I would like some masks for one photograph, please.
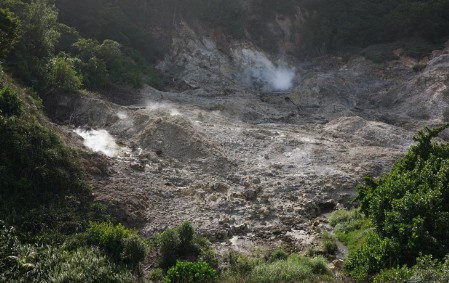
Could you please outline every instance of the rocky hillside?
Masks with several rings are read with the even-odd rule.
[[[230,41],[228,50],[222,50],[215,39],[197,33],[186,23],[181,23],[164,59],[159,62],[158,69],[169,82],[166,92],[146,87],[137,92],[124,94],[116,93],[101,97],[65,94],[57,95],[47,109],[63,130],[87,150],[97,151],[99,155],[91,158],[88,167],[95,186],[96,198],[108,204],[119,218],[148,235],[188,219],[207,237],[245,250],[264,243],[271,245],[285,241],[301,246],[307,246],[315,236],[316,219],[337,207],[350,206],[356,186],[363,176],[377,176],[388,169],[411,145],[413,134],[422,127],[440,124],[448,120],[448,71],[449,57],[447,49],[437,51],[422,60],[413,59],[396,50],[399,59],[382,63],[375,63],[361,56],[345,58],[330,55],[301,62],[266,54],[248,41]]]

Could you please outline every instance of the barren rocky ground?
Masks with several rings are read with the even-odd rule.
[[[238,51],[249,46],[236,46],[234,54],[224,54],[209,40],[196,38],[189,33],[174,43],[172,52],[159,66],[173,80],[173,91],[163,92],[147,87],[130,96],[111,99],[92,96],[73,98],[60,96],[59,112],[53,115],[61,121],[61,127],[81,145],[87,141],[72,132],[76,128],[90,130],[105,130],[111,135],[108,156],[101,153],[90,153],[89,146],[84,149],[96,197],[111,207],[121,219],[140,229],[145,236],[188,220],[202,233],[222,246],[246,250],[260,244],[276,245],[283,241],[291,241],[300,247],[309,243],[322,215],[340,206],[350,206],[355,193],[355,187],[364,175],[377,176],[391,167],[413,142],[413,134],[424,126],[442,124],[448,117],[449,55],[442,52],[429,59],[421,70],[412,69],[418,63],[406,58],[378,65],[361,57],[345,59],[330,56],[289,65],[294,71],[293,88],[282,92],[268,91],[242,79],[242,69],[250,65]]]

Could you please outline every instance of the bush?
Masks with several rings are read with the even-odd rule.
[[[121,224],[115,226],[110,223],[99,223],[91,222],[86,232],[86,236],[89,243],[97,245],[104,250],[109,254],[117,261],[119,261],[124,251],[126,238],[127,239],[133,235],[133,232],[127,229]]]
[[[191,222],[185,221],[177,228],[178,236],[179,234],[180,243],[181,245],[186,246],[190,244],[192,242],[194,234],[194,229],[190,223]]]
[[[16,18],[14,14],[8,10],[0,8],[0,61],[10,52],[20,39],[22,31],[20,21]]]
[[[320,235],[320,238],[322,247],[322,251],[323,251],[325,255],[331,255],[335,254],[338,250],[338,248],[335,236],[330,233],[326,231]]]
[[[201,282],[207,283],[216,282],[217,278],[216,271],[212,268],[205,262],[189,262],[177,261],[175,266],[171,267],[168,271],[165,280],[166,282],[177,283],[196,283]]]
[[[6,228],[3,224],[0,228],[0,282],[77,282],[81,283],[88,282],[135,282],[133,276],[128,272],[119,268],[112,263],[104,256],[100,252],[97,248],[85,247],[78,247],[73,250],[67,250],[65,244],[54,246],[46,246],[42,247],[34,245],[24,244],[18,240],[12,228]]]
[[[345,269],[348,270],[350,275],[358,282],[366,282],[370,276],[380,271],[381,269],[394,267],[391,264],[391,256],[393,247],[390,246],[388,241],[379,237],[375,232],[371,231],[363,238],[363,242],[355,249],[350,251],[348,258],[345,264]]]
[[[56,249],[48,249],[42,260],[42,271],[40,271],[46,275],[44,277],[50,282],[72,282],[76,283],[93,282],[135,282],[135,278],[127,271],[118,269],[114,264],[109,262],[100,252],[98,249],[85,247],[86,248],[79,248],[73,251],[67,251]]]
[[[204,249],[200,252],[199,257],[200,261],[202,261],[208,263],[211,267],[216,268],[218,268],[219,264],[219,260],[218,255],[214,250],[209,248],[210,249]]]
[[[25,112],[25,103],[11,88],[5,87],[0,89],[0,145],[1,150],[0,157],[0,213],[8,223],[25,233],[37,233],[44,229],[58,229],[70,222],[76,223],[83,228],[87,223],[85,216],[90,213],[90,207],[92,199],[90,188],[86,181],[85,174],[75,151],[66,147],[58,135],[51,129],[45,126],[43,117],[37,111],[32,99],[27,100],[27,111]]]
[[[423,255],[430,255],[438,260],[442,260],[449,251],[447,240],[449,236],[449,228],[448,224],[449,214],[449,144],[432,143],[432,139],[449,126],[444,126],[419,132],[415,139],[417,145],[411,147],[407,155],[397,162],[389,173],[377,179],[366,178],[364,185],[357,188],[360,209],[370,221],[365,227],[372,225],[373,229],[359,230],[359,242],[350,246],[350,252],[346,265],[347,269],[353,277],[360,281],[365,280],[383,269],[400,267],[405,265],[410,267],[416,264],[417,258]],[[340,212],[331,223],[348,216],[346,220],[360,218],[355,214]],[[349,231],[359,226],[338,226],[346,221],[342,221],[334,226],[342,231]]]
[[[80,77],[77,73],[74,66],[73,59],[69,58],[58,57],[54,58],[50,61],[49,83],[49,87],[55,90],[68,91],[74,91],[79,89],[82,85],[82,81]]]
[[[134,268],[138,270],[139,264],[139,263],[145,259],[146,252],[146,248],[144,243],[139,237],[135,236],[132,236],[124,240],[124,245],[122,255],[121,255],[124,261],[131,264]]]
[[[147,277],[148,283],[157,282],[163,282],[164,278],[164,271],[161,269],[156,268],[158,269],[153,269],[148,272]]]
[[[161,259],[161,265],[163,268],[167,268],[175,264],[178,257],[178,253],[177,250],[180,244],[179,236],[176,230],[172,229],[168,229],[159,235],[159,248]]]
[[[7,118],[13,116],[19,116],[23,111],[23,104],[19,98],[18,99],[17,93],[10,88],[8,87],[3,87],[5,88],[0,88],[0,115]]]
[[[281,249],[276,249],[278,250],[273,251],[270,256],[270,262],[274,262],[280,260],[286,260],[288,258],[288,254],[285,251]]]
[[[160,266],[166,269],[175,264],[177,259],[197,259],[203,250],[205,253],[209,248],[209,243],[206,239],[196,235],[192,226],[189,222],[185,221],[180,226],[175,229],[168,228],[158,236],[158,244],[160,255]],[[206,252],[204,255],[209,256]]]
[[[439,282],[449,282],[449,261],[447,260],[443,263],[433,259],[431,256],[425,256],[417,259],[417,264],[411,268],[404,266],[400,268],[386,269],[381,272],[374,279],[374,283],[389,282],[412,282],[416,283]]]
[[[242,254],[232,251],[228,253],[228,259],[230,267],[230,270],[235,273],[245,275],[250,274],[253,269],[256,263],[249,258]]]

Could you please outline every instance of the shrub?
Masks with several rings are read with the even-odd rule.
[[[175,266],[174,266],[169,269],[165,278],[165,282],[180,283],[194,283],[203,282],[205,283],[216,282],[217,278],[216,271],[212,268],[205,262],[189,262],[177,261]]]
[[[149,280],[149,282],[147,283],[158,282],[163,282],[164,278],[164,271],[161,269],[160,269],[156,268],[158,269],[153,269],[148,272],[147,276],[147,280]]]
[[[191,222],[185,221],[177,228],[178,235],[179,233],[180,244],[185,246],[191,243],[193,239],[194,233],[194,229],[190,223]]]
[[[135,280],[131,274],[127,271],[118,269],[114,264],[109,262],[100,252],[98,249],[85,247],[83,248],[79,248],[73,251],[67,251],[49,248],[43,256],[42,263],[42,269],[41,271],[48,282],[72,282],[76,283],[93,282],[134,282]]]
[[[250,273],[253,269],[255,265],[255,263],[250,259],[246,256],[241,254],[234,251],[230,251],[228,255],[228,259],[230,267],[230,269],[232,272],[245,275]]]
[[[50,61],[49,84],[50,87],[55,90],[68,91],[74,91],[79,89],[82,85],[82,81],[80,77],[77,73],[74,66],[73,59],[60,57],[56,57],[58,58],[54,58]]]
[[[20,21],[16,18],[14,14],[8,10],[0,8],[0,60],[4,58],[13,48],[19,40],[22,32],[21,27]]]
[[[283,250],[282,249],[278,249],[274,251],[273,251],[270,256],[270,262],[274,262],[280,260],[284,260],[288,258],[288,254]]]
[[[167,268],[175,264],[176,260],[178,256],[177,250],[180,244],[179,236],[176,230],[172,229],[167,229],[162,233],[160,234],[159,239],[159,248],[161,259],[161,267]]]
[[[364,268],[372,274],[382,268],[406,265],[411,266],[416,263],[416,259],[420,254],[431,255],[438,259],[442,259],[449,251],[447,240],[449,236],[449,228],[448,224],[449,214],[449,145],[433,143],[430,141],[449,125],[419,132],[415,139],[419,143],[410,149],[407,155],[397,162],[389,173],[377,179],[366,179],[365,184],[357,189],[362,212],[370,219],[375,229],[375,234],[370,235],[370,241],[366,241],[358,252],[354,252],[354,256],[349,258],[351,268],[357,269],[359,265],[369,265]],[[362,253],[369,260],[361,258]],[[388,257],[384,251],[388,249]]]
[[[122,255],[122,257],[124,261],[130,263],[134,268],[138,270],[139,264],[139,263],[145,259],[146,252],[146,248],[144,243],[139,237],[135,236],[132,236],[124,240],[124,245]]]
[[[27,99],[27,111],[25,112],[25,103],[11,88],[5,87],[0,89],[0,145],[2,149],[0,156],[0,213],[8,223],[27,233],[34,233],[39,232],[43,229],[58,229],[66,223],[76,223],[83,227],[86,223],[85,215],[89,212],[92,199],[90,188],[86,181],[85,174],[75,151],[65,146],[63,142],[57,134],[43,123],[44,119],[37,112],[32,99]],[[9,119],[12,114],[14,119]]]
[[[197,259],[202,251],[208,251],[210,243],[204,238],[196,235],[192,226],[189,222],[185,221],[180,226],[175,229],[169,228],[159,235],[158,240],[158,244],[160,255],[160,265],[165,269],[175,264],[177,259]]]
[[[17,93],[10,88],[8,87],[3,87],[5,88],[0,88],[0,115],[1,115],[7,118],[13,116],[19,116],[23,111],[23,105],[20,99],[18,98]]]
[[[354,209],[350,210],[337,210],[332,213],[329,218],[329,222],[334,228],[335,233],[338,239],[344,243],[348,248],[349,250],[353,250],[357,248],[363,240],[367,233],[372,230],[372,225],[368,219],[366,219],[359,209]]]
[[[97,245],[103,249],[109,254],[117,261],[119,261],[124,250],[125,244],[126,239],[133,235],[133,232],[127,229],[121,224],[115,226],[110,223],[99,223],[91,222],[86,232],[87,239],[89,243]]]
[[[389,282],[412,282],[416,283],[439,282],[449,282],[449,261],[447,260],[444,262],[439,262],[435,260],[430,256],[424,256],[417,259],[417,264],[411,268],[404,266],[400,268],[386,269],[380,272],[374,279],[374,283]]]
[[[200,261],[206,262],[207,263],[212,267],[214,268],[218,268],[219,264],[219,260],[218,255],[213,249],[207,248],[208,249],[204,249],[200,252],[199,257]]]
[[[366,178],[363,186],[357,188],[358,194],[357,198],[360,202],[360,208],[349,211],[335,211],[330,218],[330,224],[335,227],[336,235],[346,243],[350,251],[345,267],[353,278],[360,282],[368,280],[381,271],[376,277],[377,282],[390,281],[400,281],[404,278],[414,276],[426,278],[417,280],[422,282],[439,280],[430,278],[443,269],[440,262],[449,251],[449,247],[446,240],[449,236],[449,227],[447,223],[449,212],[449,145],[431,142],[436,136],[449,125],[444,126],[419,132],[415,139],[416,143],[402,159],[397,162],[389,173],[377,179]],[[440,276],[446,276],[444,272],[440,272]],[[429,256],[436,259],[429,261]],[[359,211],[363,211],[365,218]]]
[[[65,244],[54,246],[40,246],[25,244],[19,241],[13,230],[2,225],[0,228],[0,282],[73,282],[77,283],[92,282],[133,282],[135,281],[130,272],[119,268],[108,260],[97,248],[87,247],[78,247],[73,250],[67,250]]]

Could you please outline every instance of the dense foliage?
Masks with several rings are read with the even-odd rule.
[[[0,3],[2,27],[1,31],[7,41],[1,43],[2,54],[7,53],[18,40],[18,43],[6,59],[6,67],[16,78],[40,91],[73,91],[79,89],[82,85],[89,89],[102,89],[117,85],[139,87],[144,83],[158,85],[158,79],[154,70],[140,54],[130,46],[126,47],[114,40],[102,40],[102,42],[82,37],[76,29],[63,24],[58,21],[59,10],[48,0],[36,0],[28,1],[13,0]],[[23,30],[23,37],[19,40],[20,30]]]
[[[120,225],[92,222],[85,233],[89,220],[101,220],[107,217],[93,198],[76,152],[65,145],[62,140],[47,124],[39,109],[39,101],[34,99],[12,84],[10,79],[0,71],[0,158],[0,282],[135,282],[140,273],[140,264],[146,256],[146,248],[141,238],[134,232]]]
[[[124,227],[122,224],[114,225],[110,223],[97,223],[91,222],[86,232],[86,236],[88,243],[96,245],[105,251],[111,258],[117,262],[123,261],[122,262],[131,264],[134,268],[138,268],[139,263],[144,260],[146,253],[146,249],[145,245],[136,232],[130,230]]]
[[[79,245],[75,248],[71,248],[64,244],[60,245],[47,246],[24,243],[18,239],[13,228],[9,228],[0,223],[0,282],[77,282],[81,283],[88,282],[135,282],[131,272],[112,263],[100,252],[98,248]]]
[[[194,283],[198,282],[209,283],[216,282],[217,276],[216,271],[212,268],[205,262],[199,262],[177,261],[175,266],[171,267],[167,272],[165,279],[166,282],[175,283]]]
[[[14,14],[9,11],[10,10],[0,8],[0,60],[4,58],[11,50],[15,45],[20,38],[21,34],[21,30],[20,21],[16,18]]]
[[[189,222],[185,221],[176,229],[168,228],[158,236],[157,242],[157,246],[159,250],[160,258],[160,267],[167,269],[175,264],[178,259],[187,260],[195,259],[196,260],[201,258],[204,261],[213,266],[216,265],[214,252],[210,249],[210,245],[207,240],[197,235]]]
[[[74,151],[66,147],[55,133],[40,122],[38,114],[33,115],[29,104],[24,104],[17,92],[10,87],[0,84],[0,144],[1,150],[0,155],[0,209],[4,216],[10,215],[10,224],[16,224],[25,225],[28,232],[35,232],[45,228],[58,226],[64,218],[72,218],[67,215],[70,209],[81,212],[86,210],[90,206],[91,200],[90,189],[85,181],[84,174]],[[27,220],[31,214],[36,214],[35,222]],[[51,213],[61,208],[67,213]],[[63,221],[66,228],[68,221]],[[15,212],[14,216],[11,212]]]
[[[433,143],[431,139],[435,137],[449,125],[445,125],[439,128],[422,130],[415,138],[417,145],[411,147],[409,153],[396,163],[389,173],[377,179],[366,178],[364,185],[358,188],[358,198],[361,210],[368,219],[364,220],[356,213],[340,213],[332,218],[338,233],[346,235],[345,239],[350,243],[351,250],[346,266],[354,278],[362,281],[384,269],[395,268],[405,265],[410,267],[415,265],[420,257],[429,256],[441,261],[449,252],[448,240],[449,234],[449,144]]]

